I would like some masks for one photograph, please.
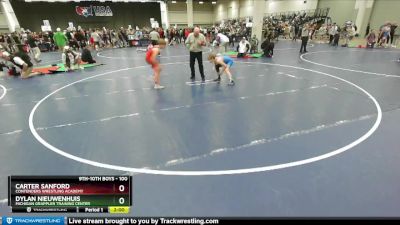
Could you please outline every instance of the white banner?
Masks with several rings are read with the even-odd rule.
[[[50,31],[51,31],[51,26],[43,26],[42,24],[41,29],[43,32]]]

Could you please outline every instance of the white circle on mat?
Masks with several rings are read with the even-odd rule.
[[[103,73],[88,77],[71,83],[57,89],[40,100],[32,109],[29,116],[29,128],[34,137],[43,145],[50,150],[56,153],[72,160],[96,167],[128,172],[161,175],[190,176],[199,176],[226,175],[243,174],[269,171],[293,167],[307,164],[326,159],[344,152],[358,145],[367,139],[376,131],[380,124],[382,119],[382,110],[377,100],[368,92],[359,86],[347,80],[333,75],[318,71],[294,66],[268,63],[258,62],[237,62],[243,64],[257,64],[290,68],[311,72],[330,77],[348,84],[364,93],[375,105],[377,112],[377,118],[373,125],[367,132],[357,139],[346,145],[337,149],[335,149],[327,153],[306,159],[279,164],[259,167],[228,170],[200,171],[181,171],[159,170],[121,166],[104,163],[82,158],[71,154],[50,144],[38,134],[33,123],[34,115],[39,106],[47,99],[58,92],[66,88],[83,81],[110,74],[131,69],[147,67],[148,66],[141,66],[116,70]],[[168,65],[185,63],[187,62],[177,62],[173,63],[167,63],[162,65]]]
[[[329,68],[341,70],[345,71],[362,73],[367,74],[379,76],[390,77],[400,78],[400,75],[386,74],[382,73],[378,73],[374,72],[357,70],[334,66],[329,65],[320,63],[306,59],[304,56],[309,55],[311,55],[321,53],[338,52],[336,51],[318,51],[314,52],[309,52],[301,55],[300,58],[304,61],[312,64]],[[378,52],[376,51],[367,51],[370,52]],[[351,50],[357,52],[359,51],[357,50]],[[391,51],[384,51],[387,52],[393,52]]]
[[[0,85],[0,86],[3,91],[3,92],[0,97],[0,101],[3,97],[4,99],[4,97],[7,93],[7,89],[2,85]]]

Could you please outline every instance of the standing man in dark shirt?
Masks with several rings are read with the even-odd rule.
[[[1,32],[0,35],[0,43],[2,46],[5,42],[5,38],[3,34]]]
[[[48,35],[49,38],[52,51],[56,50],[55,49],[55,45],[53,37],[54,37],[54,34],[51,30],[50,32],[49,30]]]
[[[14,49],[13,42],[12,38],[10,34],[9,33],[6,37],[7,47],[10,52],[14,52],[15,51]]]
[[[299,35],[299,29],[300,31],[299,26],[297,22],[294,26],[294,34],[292,40],[297,41],[297,39]]]
[[[80,47],[81,48],[83,49],[86,45],[85,37],[83,32],[82,30],[78,30],[74,35],[74,37],[78,43]]]
[[[21,42],[20,38],[18,34],[14,32],[12,35],[12,39],[13,39],[16,45],[21,44]]]
[[[395,32],[395,31],[398,26],[397,24],[392,22],[390,26],[390,45],[391,43],[392,47],[395,47],[393,43]],[[389,43],[389,38],[388,41]]]
[[[120,28],[119,37],[122,42],[124,47],[130,46],[129,45],[128,37],[124,28],[122,27]]]
[[[5,34],[4,36],[1,32],[0,34],[0,49],[5,49],[7,46],[6,39]]]
[[[368,23],[366,30],[365,38],[370,32],[370,23]]]
[[[72,35],[70,30],[68,29],[66,33],[65,34],[65,35],[67,38],[69,42],[72,38]]]
[[[301,45],[300,53],[305,53],[307,52],[306,47],[308,42],[309,36],[309,26],[308,24],[304,24],[304,27],[302,28],[301,35],[302,44]],[[304,52],[303,50],[304,48]]]

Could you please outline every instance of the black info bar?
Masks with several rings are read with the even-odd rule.
[[[211,224],[211,225],[215,224],[219,224],[219,219],[207,218],[170,218],[165,217],[149,218],[120,217],[68,217],[66,223],[66,224],[71,225],[157,225],[180,224],[193,224],[206,225]]]

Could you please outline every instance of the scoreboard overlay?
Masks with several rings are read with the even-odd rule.
[[[12,212],[31,213],[52,213],[50,212],[58,213],[62,212],[79,213],[125,213],[129,212],[129,208],[132,204],[132,176],[8,176],[8,183],[9,192],[8,199],[8,205],[12,208]]]

